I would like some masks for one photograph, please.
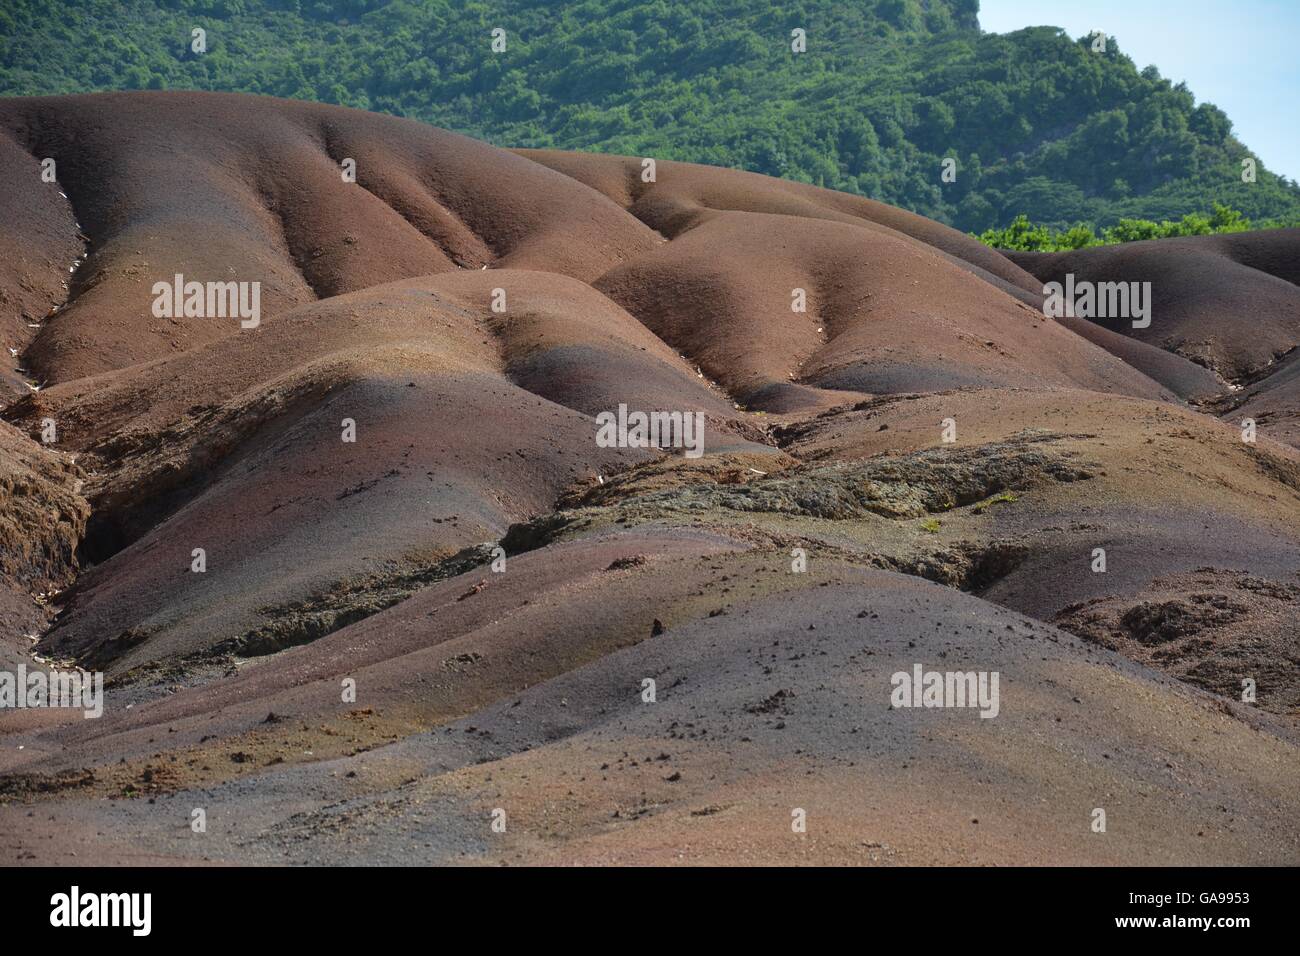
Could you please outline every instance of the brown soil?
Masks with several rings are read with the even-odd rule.
[[[1295,624],[1300,585],[1297,230],[1146,243],[1058,256],[1003,256],[944,226],[875,202],[745,173],[661,161],[647,184],[638,158],[503,150],[412,122],[329,106],[229,95],[141,93],[0,100],[0,336],[8,347],[0,453],[0,665],[95,667],[109,677],[102,719],[63,709],[0,709],[0,851],[13,863],[396,863],[1293,864],[1300,860],[1300,692]],[[1154,283],[1152,328],[1043,317],[1042,282],[1065,273]],[[1000,713],[890,707],[891,675],[915,666],[1000,674]],[[154,317],[151,287],[173,277],[261,282],[262,320]],[[597,444],[597,415],[618,408],[703,415],[704,454]],[[208,808],[208,833],[188,829],[193,807]],[[40,182],[45,156],[57,159],[58,182]],[[1108,833],[1091,832],[1095,807],[1107,809]],[[342,159],[356,159],[357,183],[340,177]]]

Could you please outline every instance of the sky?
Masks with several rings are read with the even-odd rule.
[[[1221,108],[1233,122],[1234,133],[1270,170],[1300,181],[1300,0],[1085,0],[980,0],[979,21],[985,32],[1006,33],[1028,26],[1059,26],[1075,38],[1099,29],[1118,40],[1119,48],[1141,69],[1154,63],[1162,76],[1174,82],[1185,81],[1198,102],[1210,101]]]

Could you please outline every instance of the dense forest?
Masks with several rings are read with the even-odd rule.
[[[1047,230],[1106,229],[1125,219],[1175,222],[1220,203],[1255,221],[1294,220],[1300,215],[1300,187],[1257,165],[1255,182],[1242,182],[1242,161],[1252,157],[1221,110],[1121,53],[1122,23],[1104,43],[1041,26],[1006,35],[980,33],[977,0],[775,0],[575,0],[391,0],[5,0],[0,7],[0,95],[30,95],[120,89],[189,89],[251,92],[337,103],[415,118],[507,146],[537,146],[644,155],[748,169],[881,199],[975,232],[1005,227],[1021,215]],[[205,31],[203,53],[192,48],[195,28]],[[493,52],[493,31],[500,29],[505,49]]]

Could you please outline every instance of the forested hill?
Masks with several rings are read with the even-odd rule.
[[[1008,224],[1017,214],[1059,228],[1083,221],[1102,228],[1123,216],[1172,220],[1220,202],[1258,220],[1300,216],[1300,188],[1259,166],[1255,183],[1242,183],[1242,160],[1250,156],[1222,111],[1122,54],[1123,24],[1114,24],[1104,52],[1048,26],[1002,35],[980,34],[977,0],[885,0],[774,2],[763,0],[476,0],[278,0],[5,0],[0,6],[0,95],[20,95],[142,88],[241,91],[332,102],[421,119],[505,146],[540,146],[645,155],[742,168],[871,196],[974,231]],[[956,182],[940,181],[945,157],[956,159]],[[193,29],[206,30],[206,53],[191,50]],[[806,31],[806,53],[791,51],[795,29]],[[505,51],[490,49],[495,28],[504,29]]]

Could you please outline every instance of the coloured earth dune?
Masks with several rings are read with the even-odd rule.
[[[1060,253],[1000,253],[947,226],[872,200],[733,170],[631,157],[496,147],[416,122],[332,106],[235,94],[131,93],[0,99],[0,657],[4,667],[104,675],[103,716],[53,708],[0,710],[0,848],[9,863],[367,863],[1296,864],[1300,846],[1300,229],[1166,239]],[[1074,282],[1150,282],[1150,321],[1047,314],[1044,286]],[[996,706],[900,707],[893,677],[920,669],[998,675]],[[157,306],[175,276],[202,283],[257,283],[257,316],[196,314]],[[621,410],[699,423],[698,446],[599,440]]]

